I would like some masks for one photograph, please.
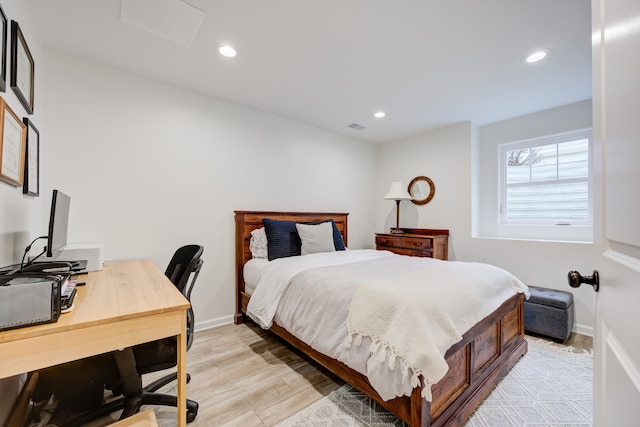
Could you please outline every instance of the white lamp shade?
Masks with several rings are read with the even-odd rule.
[[[389,200],[410,200],[413,198],[404,187],[401,181],[393,181],[389,190],[384,199]]]

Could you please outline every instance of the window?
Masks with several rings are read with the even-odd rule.
[[[525,225],[593,225],[590,183],[590,151],[591,131],[587,130],[499,145],[501,171],[500,176],[500,215],[502,224]]]

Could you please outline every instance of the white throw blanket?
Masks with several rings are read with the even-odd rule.
[[[482,319],[494,311],[507,299],[519,292],[528,293],[528,288],[513,275],[493,265],[465,262],[444,261],[431,263],[418,270],[412,270],[395,277],[361,284],[355,292],[351,303],[347,320],[348,337],[345,344],[349,347],[358,347],[364,336],[371,339],[370,351],[373,356],[393,370],[398,359],[405,372],[411,372],[411,387],[419,386],[419,376],[423,375],[424,383],[422,395],[426,400],[431,401],[431,386],[436,383],[447,373],[448,369],[444,356],[448,348],[460,340],[462,335]]]
[[[477,289],[482,305],[487,301],[488,306],[479,311],[477,320],[469,318],[467,323],[472,326],[483,317],[480,313],[490,313],[509,297],[527,289],[510,274],[497,268],[482,264],[448,262],[427,258],[399,256],[386,251],[364,250],[348,250],[277,259],[266,263],[258,275],[259,279],[248,306],[248,314],[264,328],[269,328],[274,321],[311,347],[345,364],[368,378],[372,386],[384,400],[411,395],[413,377],[414,387],[421,372],[429,385],[438,381],[422,367],[423,358],[435,358],[427,364],[438,368],[445,367],[444,352],[469,328],[453,323],[455,339],[447,336],[432,349],[427,343],[442,339],[443,333],[426,332],[420,323],[428,322],[417,309],[449,299],[449,306],[434,308],[443,313],[474,311],[467,308],[461,295],[468,290],[458,290],[460,283],[474,284],[477,279],[486,280],[488,286]],[[390,299],[381,306],[374,288],[392,289]],[[409,316],[409,310],[417,320],[416,327],[410,326],[396,315]],[[355,293],[369,294],[354,300],[356,314],[349,315]],[[362,338],[362,345],[345,347],[350,333],[357,344]],[[361,309],[372,299],[370,315]],[[379,324],[383,311],[390,325]],[[495,291],[492,287],[499,283],[508,289]],[[450,266],[454,269],[446,274],[438,269]],[[349,316],[357,328],[347,328]],[[399,283],[408,282],[407,288],[398,289]],[[422,277],[434,271],[433,279]],[[408,342],[414,347],[409,350],[404,348]],[[431,333],[430,340],[421,337]],[[413,352],[426,352],[415,357]],[[409,306],[401,306],[410,299]],[[383,364],[378,359],[384,354]],[[395,356],[397,364],[390,363]],[[425,395],[431,391],[427,385]],[[455,297],[445,296],[451,292]],[[419,296],[427,301],[418,301]],[[457,282],[448,286],[449,281]]]

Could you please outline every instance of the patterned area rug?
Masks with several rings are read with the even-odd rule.
[[[546,341],[528,337],[529,347],[528,353],[519,361],[465,423],[465,427],[564,426],[592,427],[592,354],[574,353],[567,348],[555,346]],[[281,423],[276,427],[299,427],[402,426],[407,425],[347,384],[338,389]]]

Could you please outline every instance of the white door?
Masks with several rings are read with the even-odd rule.
[[[596,295],[596,310],[594,350],[594,425],[598,427],[615,427],[640,426],[640,0],[592,0],[593,44],[593,72],[594,148],[602,153],[602,177],[597,182],[602,183],[603,201],[601,216],[603,220],[603,239],[597,247],[599,252],[594,268],[600,272],[600,291]],[[582,271],[582,275],[591,275],[590,271]]]

